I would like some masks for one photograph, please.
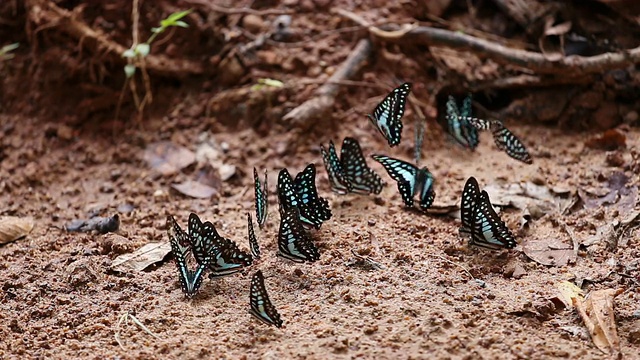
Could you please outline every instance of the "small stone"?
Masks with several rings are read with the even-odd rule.
[[[229,165],[223,164],[219,169],[220,178],[222,181],[226,181],[233,177],[236,173],[236,169],[235,165]]]
[[[376,224],[376,220],[374,219],[369,219],[368,221],[368,225],[371,226],[375,226]]]
[[[247,14],[249,15],[244,16],[242,23],[244,28],[254,34],[259,33],[265,28],[265,24],[262,18],[256,15],[251,14]]]
[[[385,201],[383,198],[379,197],[375,197],[374,199],[374,203],[379,206],[384,206],[386,202]]]
[[[56,134],[58,138],[65,140],[69,140],[73,138],[73,129],[70,127],[66,125],[60,125],[57,129],[57,130]]]

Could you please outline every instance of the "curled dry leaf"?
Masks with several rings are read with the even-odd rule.
[[[569,263],[575,263],[576,259],[576,255],[572,246],[558,239],[549,237],[541,239],[528,239],[523,246],[524,253],[531,259],[543,265],[550,266],[563,266]]]
[[[591,292],[585,300],[580,296],[572,298],[573,304],[577,309],[583,320],[589,332],[594,343],[601,351],[611,354],[620,354],[620,342],[615,321],[614,306],[613,298],[622,293],[625,289],[606,289]]]
[[[195,198],[209,198],[214,195],[218,192],[215,188],[209,186],[192,180],[188,180],[184,182],[177,184],[172,184],[172,189],[173,188],[184,195]]]
[[[118,272],[141,271],[153,264],[162,261],[171,251],[171,247],[169,242],[165,242],[161,243],[149,243],[129,254],[124,254],[117,257],[111,264],[111,269]]]
[[[0,217],[0,244],[4,244],[9,242],[14,241],[27,235],[31,232],[34,226],[34,220],[31,218],[24,218],[8,216],[6,217]]]
[[[173,174],[195,162],[196,158],[195,154],[190,150],[186,148],[167,141],[153,143],[148,145],[144,152],[143,158],[151,168],[166,176],[167,175]]]

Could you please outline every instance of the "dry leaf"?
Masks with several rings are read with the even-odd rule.
[[[626,138],[625,134],[615,129],[611,129],[604,132],[601,136],[592,138],[586,141],[585,145],[590,148],[603,150],[610,151],[615,150],[619,148],[624,148],[626,145]]]
[[[153,143],[148,145],[144,152],[144,159],[150,167],[164,175],[168,175],[173,174],[195,162],[196,158],[193,152],[186,148],[167,141]]]
[[[615,321],[614,304],[614,297],[622,293],[624,289],[607,289],[591,292],[585,301],[580,296],[573,298],[573,304],[577,309],[583,320],[591,336],[594,343],[601,351],[611,354],[620,354],[620,342]]]
[[[165,242],[161,243],[149,243],[129,254],[124,254],[117,257],[111,264],[111,269],[118,272],[141,271],[153,264],[161,261],[165,258],[167,254],[171,252],[171,247],[169,242]]]
[[[24,218],[9,216],[5,217],[0,217],[0,244],[4,244],[9,242],[14,241],[27,235],[31,232],[34,226],[34,220],[31,218]]]
[[[171,184],[172,188],[185,195],[195,198],[209,198],[217,193],[216,189],[207,185],[191,180],[188,180],[179,184]]]
[[[575,298],[582,297],[583,293],[582,289],[581,289],[573,283],[568,281],[562,281],[555,286],[558,288],[560,294],[559,299],[564,303],[567,308],[573,308],[573,299]]]
[[[528,239],[523,246],[524,253],[531,259],[543,265],[550,266],[563,266],[569,263],[575,263],[576,259],[576,255],[572,246],[564,243],[557,239],[543,238],[545,239]]]

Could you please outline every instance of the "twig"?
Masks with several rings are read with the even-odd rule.
[[[122,315],[120,316],[116,325],[116,328],[114,336],[117,342],[121,349],[126,351],[120,336],[120,330],[123,323],[128,325],[128,320],[129,318],[139,327],[148,334],[157,339],[161,339],[157,335],[152,332],[133,315],[127,311]]]
[[[564,76],[574,76],[600,73],[604,71],[626,67],[640,62],[640,47],[616,53],[606,53],[589,57],[573,55],[565,57],[557,61],[549,61],[541,53],[511,48],[489,41],[457,32],[425,26],[401,25],[400,30],[390,31],[373,26],[360,16],[346,10],[333,8],[331,12],[341,15],[367,28],[372,35],[386,41],[401,43],[421,44],[431,46],[441,46],[459,50],[469,51],[481,57],[487,58],[504,65],[511,65],[528,69],[541,74],[554,74]],[[397,30],[398,25],[384,27]]]
[[[315,91],[313,97],[292,110],[283,117],[284,120],[295,120],[295,122],[306,123],[309,119],[323,115],[333,106],[340,87],[336,82],[343,81],[350,78],[358,72],[371,53],[372,49],[372,43],[367,39],[361,39],[354,49],[336,72],[331,76],[327,82]]]
[[[434,254],[432,254],[432,256],[440,259],[448,263],[458,267],[462,269],[467,274],[471,277],[472,280],[477,280],[470,272],[467,268],[459,264],[455,263],[448,259],[440,255]]]
[[[203,6],[208,9],[212,11],[227,14],[248,14],[260,16],[275,15],[283,15],[292,14],[295,12],[293,10],[283,9],[275,9],[257,10],[249,8],[228,8],[213,4],[209,1],[205,0],[185,0],[184,2],[188,4],[199,5]]]

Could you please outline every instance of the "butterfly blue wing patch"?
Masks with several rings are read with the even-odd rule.
[[[300,214],[300,219],[305,223],[318,229],[320,228],[323,222],[331,219],[331,210],[328,201],[318,195],[315,182],[316,174],[315,164],[308,164],[304,170],[297,175],[293,182],[294,189],[298,199],[298,207]]]
[[[379,131],[388,142],[392,148],[400,143],[403,125],[401,121],[405,111],[407,98],[411,90],[412,83],[404,83],[395,89],[386,96],[384,100],[377,105],[372,114],[367,115],[371,122]]]
[[[250,313],[259,320],[269,325],[273,325],[279,328],[282,327],[283,322],[280,315],[275,307],[271,302],[267,293],[264,281],[264,277],[260,269],[252,277],[250,289]]]
[[[320,255],[315,245],[302,225],[297,207],[284,207],[280,213],[281,219],[278,237],[278,256],[297,262],[313,262],[319,259]]]
[[[461,221],[462,225],[458,230],[462,234],[470,235],[474,224],[474,209],[478,198],[480,194],[479,186],[477,181],[474,177],[470,177],[466,182],[463,190],[460,207],[461,211]]]
[[[172,216],[168,216],[167,221],[170,243],[179,275],[179,279],[182,291],[189,297],[193,297],[199,289],[202,283],[204,273],[209,265],[210,257],[205,257],[202,264],[199,264],[195,271],[189,270],[187,260],[191,250],[191,246],[192,242],[189,238],[189,234],[183,231]]]
[[[247,212],[248,230],[248,236],[250,248],[251,253],[253,258],[260,258],[260,254],[261,254],[258,242],[255,233],[252,220],[251,213]]]
[[[423,167],[423,168],[419,170],[417,184],[419,185],[420,193],[420,210],[425,211],[430,208],[435,198],[436,194],[434,188],[434,179],[433,175],[429,171],[427,167]]]
[[[342,145],[340,158],[346,179],[352,186],[354,192],[365,194],[379,194],[385,185],[380,176],[376,174],[373,170],[368,167],[359,144],[355,138],[346,137],[343,141]]]
[[[397,182],[397,186],[404,203],[408,207],[413,207],[413,198],[415,194],[416,182],[417,178],[418,168],[407,162],[397,159],[382,155],[372,155],[373,159],[381,163],[392,179],[393,179]]]
[[[352,187],[345,177],[344,170],[340,159],[337,154],[334,143],[331,140],[328,151],[321,144],[321,152],[324,165],[328,175],[332,191],[339,194],[345,194],[352,191]]]
[[[483,190],[478,197],[474,209],[473,226],[472,224],[470,244],[495,250],[502,248],[514,248],[517,244],[513,235],[504,222],[500,218],[495,211],[492,206],[487,192]]]
[[[478,129],[470,122],[471,116],[471,95],[468,95],[463,101],[462,109],[458,108],[455,99],[451,96],[449,96],[446,104],[446,116],[448,127],[448,131],[455,141],[463,146],[473,150],[476,148],[479,142]]]

